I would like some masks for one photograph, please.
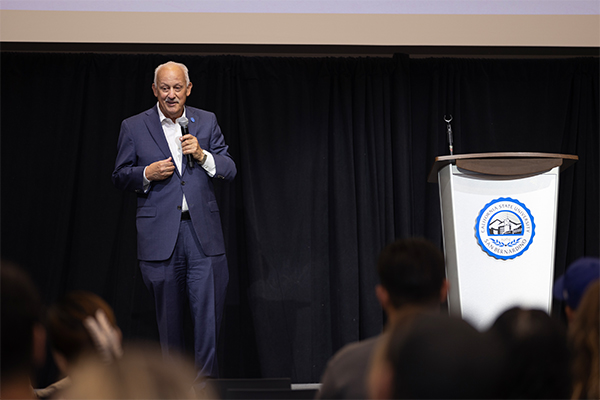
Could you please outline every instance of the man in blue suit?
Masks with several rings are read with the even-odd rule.
[[[214,114],[184,105],[192,89],[187,68],[182,64],[169,62],[156,67],[152,89],[158,100],[157,106],[123,121],[118,142],[118,153],[112,178],[116,188],[137,192],[137,244],[139,264],[145,284],[154,296],[161,346],[167,358],[172,350],[181,351],[184,347],[183,321],[185,304],[189,301],[194,331],[194,352],[199,384],[205,377],[218,377],[216,348],[229,275],[219,211],[216,201],[212,182],[213,178],[231,181],[237,172]],[[180,121],[186,121],[190,133],[182,135]]]

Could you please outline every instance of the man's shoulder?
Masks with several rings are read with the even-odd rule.
[[[157,106],[150,107],[151,108],[129,117],[122,121],[127,124],[134,124],[153,119],[158,119],[158,115]],[[215,114],[212,112],[194,107],[186,106],[186,112],[187,118],[193,121],[197,121],[208,120],[216,118]]]
[[[156,106],[151,107],[151,108],[134,115],[127,118],[123,121],[131,122],[136,121],[143,119],[145,119],[153,115],[157,116],[158,114],[156,108]]]
[[[359,342],[355,342],[348,344],[340,349],[329,361],[322,377],[322,385],[318,397],[320,399],[365,399],[367,391],[365,381],[371,358],[378,343],[382,336],[380,335]]]
[[[349,343],[336,352],[330,361],[330,364],[344,363],[351,359],[362,358],[369,359],[373,351],[381,337],[380,335],[360,341]]]
[[[188,119],[193,116],[193,117],[200,118],[214,118],[215,114],[212,112],[202,109],[194,107],[188,106],[186,104],[186,114]]]

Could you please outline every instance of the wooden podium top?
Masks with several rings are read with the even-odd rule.
[[[442,168],[449,164],[456,163],[457,167],[466,170],[483,174],[502,176],[513,176],[534,174],[548,171],[555,167],[560,166],[561,172],[573,164],[578,160],[578,156],[572,155],[540,153],[526,152],[500,152],[496,153],[481,153],[437,156],[428,177],[428,182],[433,183],[438,183],[438,171]]]

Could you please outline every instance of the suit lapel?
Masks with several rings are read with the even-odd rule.
[[[186,107],[186,118],[187,116],[189,122],[188,127],[189,133],[192,135],[197,137],[197,130],[196,132],[197,125],[196,123],[197,117],[195,114],[193,109],[189,107]]]
[[[147,117],[144,121],[152,138],[165,156],[165,159],[173,156],[170,151],[169,146],[166,140],[164,132],[161,125],[156,105],[154,107],[146,112]],[[182,174],[185,168],[182,161]],[[179,172],[177,168],[175,168],[175,172],[179,175]]]

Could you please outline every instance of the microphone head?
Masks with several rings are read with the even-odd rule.
[[[179,117],[176,121],[180,126],[185,127],[188,125],[189,121],[185,116]]]

